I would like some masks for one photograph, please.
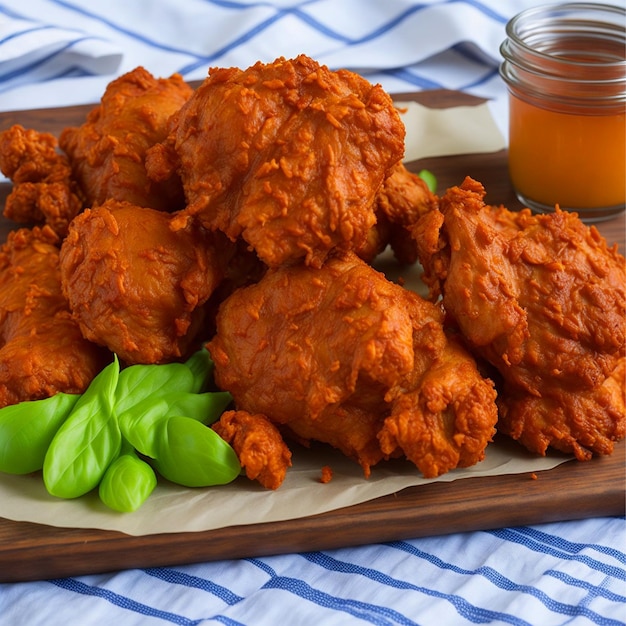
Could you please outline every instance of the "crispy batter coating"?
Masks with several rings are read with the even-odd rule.
[[[124,200],[140,206],[173,212],[183,206],[182,185],[175,177],[164,183],[156,183],[147,177],[145,166],[145,152],[152,146],[166,137],[168,120],[186,101],[194,91],[177,73],[168,78],[155,78],[144,68],[138,67],[109,83],[98,106],[91,110],[84,124],[64,129],[59,138],[60,146],[69,156],[74,174],[82,189],[87,207],[97,206],[109,199]]]
[[[6,242],[0,249],[0,407],[27,400],[41,399],[59,393],[82,393],[110,356],[83,338],[77,324],[72,319],[61,289],[59,263],[58,236],[47,226],[42,228],[20,229],[10,233]]]
[[[69,223],[82,208],[82,202],[73,178],[68,158],[57,150],[58,144],[57,140],[52,134],[39,132],[17,124],[0,133],[0,171],[12,181],[14,186],[6,201],[3,214],[7,218],[20,223],[37,224],[46,224],[61,237],[66,234]]]
[[[425,213],[438,206],[438,199],[419,176],[411,172],[401,162],[395,165],[377,192],[374,208],[377,221],[367,234],[365,241],[354,249],[355,253],[369,264],[390,245],[397,260],[402,264],[411,265],[417,261],[417,245],[411,231],[412,225]]]
[[[545,454],[548,445],[573,454],[582,460],[612,451],[614,441],[623,438],[625,425],[623,379],[617,385],[626,350],[626,277],[624,260],[615,247],[609,248],[594,227],[588,228],[573,214],[556,210],[553,214],[533,215],[528,209],[515,213],[503,208],[483,205],[484,188],[477,182],[467,178],[461,187],[452,187],[441,199],[441,215],[429,214],[415,227],[421,258],[433,294],[442,293],[445,309],[458,326],[473,350],[497,368],[504,379],[499,430],[516,438],[534,452]]]
[[[281,485],[291,464],[291,453],[283,440],[279,430],[263,415],[259,414],[253,415],[245,411],[226,411],[212,427],[221,437],[233,447],[247,476],[251,480],[256,480],[267,489],[275,490]]]
[[[415,263],[418,257],[417,246],[410,229],[422,215],[438,207],[438,198],[428,187],[422,178],[407,169],[404,164],[400,163],[393,168],[391,175],[385,181],[378,193],[376,199],[376,211],[378,218],[378,224],[385,222],[388,226],[387,240],[391,247],[397,260],[402,264],[411,265]]]
[[[366,476],[377,462],[392,456],[407,455],[426,476],[436,476],[461,464],[481,461],[485,446],[492,437],[497,416],[493,384],[480,376],[470,355],[447,339],[442,327],[443,313],[438,307],[391,282],[352,253],[330,257],[319,270],[299,264],[271,270],[257,284],[238,290],[223,303],[217,316],[217,334],[207,346],[215,363],[216,384],[231,393],[238,409],[263,414],[299,439],[326,442],[360,463]],[[444,447],[447,455],[442,461],[433,457]],[[434,381],[431,370],[439,374]]]
[[[457,467],[469,467],[484,459],[486,446],[493,438],[497,419],[496,392],[492,383],[480,375],[473,357],[456,341],[450,338],[435,359],[430,360],[430,364],[415,369],[415,378],[407,391],[399,394],[392,404],[392,410],[378,436],[382,451],[389,455],[397,448],[429,478],[435,477]],[[427,346],[416,344],[416,350],[425,350]]]
[[[170,227],[171,217],[168,213],[111,200],[94,209],[87,209],[75,219],[61,248],[61,274],[64,293],[85,337],[107,347],[127,363],[158,363],[171,361],[185,355],[203,326],[205,314],[204,305],[219,283],[231,248],[230,242],[224,241],[221,247],[218,238],[199,227],[192,226],[174,231]]]
[[[620,358],[612,371],[601,384],[593,388],[566,392],[558,390],[540,397],[522,393],[512,393],[500,400],[501,415],[499,429],[533,451],[544,454],[548,446],[567,453],[572,453],[580,460],[587,460],[594,454],[612,454],[615,442],[625,437],[625,403],[624,384],[626,380],[626,359]]]
[[[334,72],[303,55],[291,60],[281,58],[270,64],[257,63],[244,71],[236,68],[214,69],[175,118],[169,140],[149,151],[147,169],[156,180],[166,179],[172,172],[178,172],[183,180],[188,207],[183,217],[198,216],[206,228],[223,230],[232,240],[241,236],[270,268],[301,260],[318,267],[333,248],[353,249],[361,245],[375,221],[373,199],[393,166],[401,159],[404,149],[404,127],[388,93],[348,70]]]

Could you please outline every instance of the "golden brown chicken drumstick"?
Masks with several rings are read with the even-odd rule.
[[[171,215],[157,210],[138,207],[129,203],[111,200],[94,209],[87,209],[72,222],[69,233],[61,247],[61,273],[63,289],[72,312],[86,338],[107,347],[127,363],[157,363],[171,361],[185,355],[203,324],[205,315],[204,305],[219,283],[232,246],[225,237],[209,233],[197,224],[174,231],[170,229]]]
[[[319,270],[298,264],[270,270],[257,284],[239,289],[224,301],[217,316],[217,334],[207,345],[215,364],[216,383],[232,394],[238,409],[265,416],[300,439],[327,442],[360,463],[366,476],[381,459],[405,455],[428,477],[434,477],[456,467],[471,465],[483,459],[485,447],[494,433],[497,414],[493,384],[480,376],[472,357],[443,333],[443,313],[437,306],[391,282],[352,253],[330,257]]]
[[[270,64],[258,63],[247,69],[214,69],[173,119],[172,130],[166,142],[150,150],[147,161],[148,173],[156,180],[165,180],[176,171],[182,178],[188,205],[179,222],[196,215],[207,228],[220,230],[233,240],[241,236],[270,268],[300,260],[318,267],[333,248],[352,249],[359,247],[375,222],[374,197],[393,166],[400,161],[404,150],[404,127],[388,93],[355,74],[344,70],[334,72],[303,55],[291,60],[281,58]]]
[[[14,186],[5,203],[4,216],[19,223],[34,224],[45,223],[62,237],[66,234],[69,223],[82,208],[82,203],[77,186],[73,180],[70,164],[66,156],[57,151],[58,141],[52,134],[34,131],[17,124],[0,133],[0,171],[12,181]]]
[[[61,290],[59,263],[58,236],[47,226],[42,228],[22,229],[10,233],[6,242],[0,249],[0,407],[23,401],[45,398],[60,392],[81,394],[111,355],[84,339],[77,325],[72,318]]]
[[[624,364],[626,345],[626,277],[624,260],[615,247],[609,249],[594,227],[588,228],[573,214],[557,210],[554,214],[534,215],[528,210],[516,212],[483,204],[484,190],[481,184],[467,178],[461,186],[452,188],[440,199],[440,209],[428,214],[417,223],[414,233],[420,249],[420,258],[433,295],[443,294],[443,303],[449,316],[454,320],[472,349],[496,367],[505,381],[499,400],[501,414],[498,427],[536,453],[545,454],[548,445],[584,460],[594,453],[608,454],[625,433],[624,384]]]
[[[85,197],[85,206],[94,207],[109,199],[124,200],[140,206],[169,211],[177,210],[183,206],[182,188],[179,180],[173,178],[166,183],[158,184],[147,177],[144,162],[147,149],[166,137],[168,118],[183,105],[194,91],[177,73],[168,78],[155,78],[144,68],[138,67],[109,83],[98,106],[91,110],[83,125],[64,129],[59,138],[60,147],[69,155],[74,175],[81,187]]]

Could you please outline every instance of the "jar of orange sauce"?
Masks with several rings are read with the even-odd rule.
[[[503,61],[499,70],[509,90],[509,169],[511,181],[518,197],[525,206],[540,212],[553,211],[557,204],[561,209],[575,211],[584,221],[597,221],[609,218],[624,210],[626,201],[626,9],[605,4],[585,3],[567,3],[540,6],[524,11],[509,21],[506,28],[507,38],[501,46]]]

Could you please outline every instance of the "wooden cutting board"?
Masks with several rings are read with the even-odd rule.
[[[586,463],[568,462],[552,470],[538,473],[464,479],[408,488],[397,493],[343,509],[301,519],[226,528],[204,532],[151,535],[138,537],[110,531],[64,528],[0,519],[0,582],[25,581],[142,567],[164,566],[196,562],[335,548],[433,535],[592,517],[624,514],[626,485],[626,444],[622,441],[611,456],[598,458]],[[498,153],[431,158],[407,164],[410,170],[429,169],[436,175],[440,190],[458,184],[468,175],[482,182],[487,190],[487,203],[503,204],[512,209],[521,208],[508,180],[506,151]],[[0,131],[15,123],[57,135],[64,126],[81,124],[91,105],[56,109],[0,113]],[[434,91],[394,96],[400,101],[413,99],[433,108],[479,103],[476,98],[450,91]],[[610,243],[616,242],[624,252],[625,219],[623,214],[615,219],[598,224],[598,228]],[[2,241],[14,225],[0,217],[0,237]],[[0,203],[4,203],[11,186],[0,184]]]

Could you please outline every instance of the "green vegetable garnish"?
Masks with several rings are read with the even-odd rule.
[[[87,493],[97,486],[111,462],[119,455],[121,444],[121,434],[113,409],[115,401],[115,392],[119,374],[119,363],[116,356],[114,361],[100,372],[77,402],[67,419],[55,435],[45,456],[43,467],[43,477],[46,488],[51,495],[64,498],[75,498]]]
[[[437,180],[433,173],[426,169],[422,169],[417,175],[425,182],[429,189],[432,193],[436,193],[437,187]]]
[[[195,393],[200,393],[207,390],[207,381],[209,381],[213,372],[213,362],[210,357],[208,350],[206,348],[202,348],[194,353],[185,363],[192,373],[194,377],[194,385],[190,392]]]
[[[127,444],[125,449],[120,455],[107,469],[99,485],[99,496],[102,502],[110,508],[120,512],[131,512],[138,509],[150,495],[157,485],[157,477],[151,466],[137,456],[132,447]]]
[[[152,458],[157,458],[157,444],[154,438],[158,436],[157,425],[159,421],[175,416],[184,416],[206,424],[211,424],[217,420],[232,399],[231,395],[227,392],[220,392],[197,394],[176,392],[164,394],[157,401],[153,398],[147,398],[119,416],[119,425],[124,437],[128,441],[142,454]]]
[[[134,365],[121,370],[117,357],[97,375],[82,395],[58,394],[44,400],[25,402],[0,409],[0,471],[21,474],[43,469],[44,484],[50,494],[63,498],[76,498],[98,487],[101,500],[112,509],[119,511],[134,511],[141,505],[156,486],[156,476],[150,464],[162,469],[163,477],[186,486],[204,486],[224,484],[239,475],[241,468],[234,450],[207,426],[217,420],[232,399],[228,392],[207,392],[213,365],[207,350],[202,348],[186,362],[160,365]]]
[[[180,416],[174,416],[157,423],[157,432],[154,440],[156,444],[156,457],[154,463],[158,472],[168,480],[187,487],[202,487],[226,484],[235,479],[241,473],[241,465],[233,449],[214,431],[196,420]]]
[[[54,436],[72,410],[80,396],[60,393],[46,399],[24,402],[0,408],[0,471],[13,474],[25,474],[42,469],[45,455]]]
[[[164,391],[171,392],[176,391],[189,392],[195,387],[195,378],[189,367],[181,363],[171,363],[160,365],[135,365],[125,368],[120,374],[115,393],[116,397],[115,408],[118,415],[130,409],[137,404],[156,395],[162,395]]]

